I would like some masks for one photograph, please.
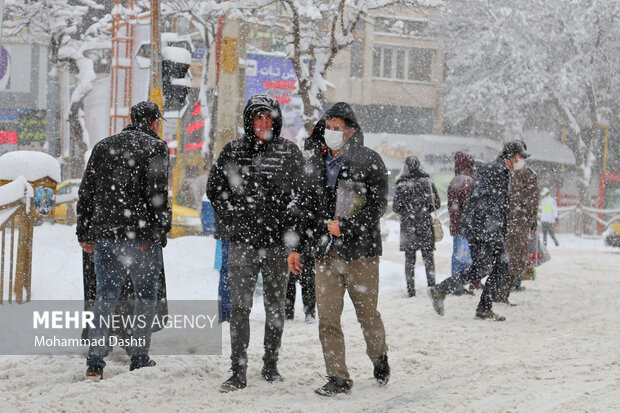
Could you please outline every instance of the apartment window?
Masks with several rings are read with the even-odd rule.
[[[422,48],[407,48],[387,46],[375,46],[373,53],[373,76],[377,78],[394,79],[414,81],[431,82],[432,76],[432,67],[435,50]]]

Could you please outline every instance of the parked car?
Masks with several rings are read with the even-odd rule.
[[[171,231],[167,234],[171,238],[183,236],[203,234],[201,219],[199,211],[194,209],[173,204],[172,207],[172,226]]]
[[[78,191],[81,181],[77,178],[64,181],[57,185],[55,216],[55,221],[61,224],[74,225],[77,219],[76,210],[76,206],[78,198]],[[171,238],[190,235],[202,234],[202,225],[199,211],[191,208],[184,207],[177,205],[172,205],[172,228],[168,235]]]
[[[616,247],[620,247],[620,222],[611,224],[606,232],[604,237],[605,241],[605,245],[610,246]]]
[[[81,180],[77,179],[71,179],[60,182],[57,186],[56,195],[55,214],[54,218],[56,222],[61,224],[72,225],[76,223],[77,216],[76,213],[76,206],[78,198],[78,192]]]

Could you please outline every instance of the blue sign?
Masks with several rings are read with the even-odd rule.
[[[54,207],[55,201],[55,197],[54,193],[52,189],[48,187],[36,187],[35,192],[35,211],[40,215],[45,217],[49,216]]]
[[[246,59],[246,101],[254,94],[265,93],[275,97],[280,104],[283,115],[283,125],[281,135],[286,138],[294,141],[303,125],[302,117],[303,107],[301,97],[297,95],[297,77],[291,61],[285,57],[257,54],[247,54]]]

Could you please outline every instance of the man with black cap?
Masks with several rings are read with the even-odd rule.
[[[265,325],[263,367],[261,375],[268,382],[283,381],[277,369],[278,354],[283,333],[286,289],[288,282],[287,253],[294,240],[287,231],[295,222],[298,191],[304,162],[301,152],[295,144],[281,137],[282,115],[279,103],[274,97],[264,94],[251,96],[244,110],[244,136],[226,144],[211,170],[207,185],[207,194],[222,225],[226,228],[230,242],[228,265],[232,307],[230,324],[232,376],[222,384],[221,391],[226,392],[245,388],[247,384],[247,350],[250,334],[249,316],[258,275],[262,273],[265,313]]]
[[[106,138],[94,146],[80,186],[77,208],[77,235],[80,246],[87,253],[93,253],[97,287],[94,308],[95,326],[89,330],[88,340],[91,344],[88,352],[86,378],[93,381],[102,380],[105,365],[104,358],[107,348],[109,322],[118,304],[119,295],[127,274],[131,276],[135,294],[134,318],[145,322],[136,324],[132,337],[130,371],[144,367],[154,366],[155,362],[149,358],[151,327],[156,308],[158,280],[163,267],[162,248],[167,244],[166,235],[171,226],[171,212],[168,202],[168,168],[169,160],[168,147],[157,135],[162,117],[158,107],[153,102],[140,102],[131,108],[131,123],[118,134]],[[99,320],[108,320],[108,326],[104,323]]]
[[[462,285],[480,280],[488,276],[476,312],[476,318],[503,321],[504,317],[493,313],[492,302],[503,277],[508,273],[508,259],[505,246],[510,200],[510,189],[511,171],[518,169],[529,155],[520,141],[511,141],[504,145],[502,152],[495,161],[484,165],[479,169],[467,204],[458,225],[465,234],[469,243],[472,263],[468,268],[455,274],[434,287],[428,289],[435,311],[440,315],[444,315],[444,300],[446,295],[452,293]]]

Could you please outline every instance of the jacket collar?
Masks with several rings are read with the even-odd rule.
[[[133,123],[128,125],[122,130],[125,131],[139,131],[147,134],[154,138],[159,139],[159,137],[156,133],[146,126],[134,124]]]

